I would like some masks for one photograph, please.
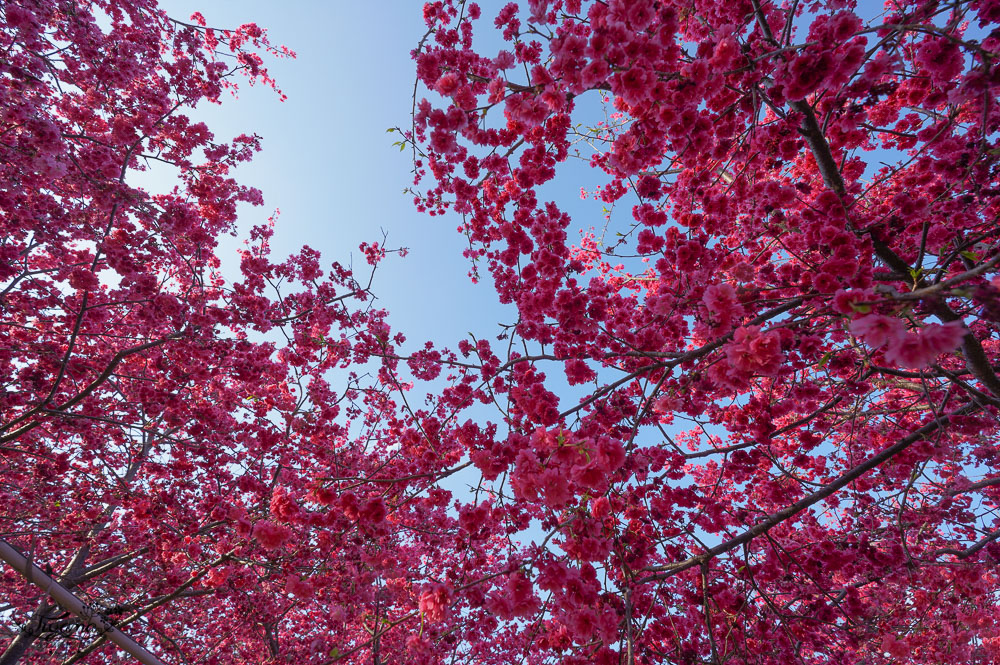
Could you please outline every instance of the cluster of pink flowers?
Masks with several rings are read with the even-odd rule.
[[[715,0],[528,0],[486,16],[474,2],[439,0],[425,4],[426,36],[413,52],[419,84],[412,126],[416,204],[433,215],[456,212],[472,271],[513,314],[497,335],[408,346],[351,273],[308,248],[278,263],[269,254],[273,223],[251,229],[236,281],[218,275],[217,243],[234,226],[240,202],[261,203],[261,193],[232,180],[232,167],[258,151],[256,136],[219,144],[209,128],[184,116],[177,102],[218,101],[233,67],[270,84],[259,52],[281,54],[253,24],[226,31],[165,17],[151,0],[8,0],[0,5],[0,325],[0,536],[65,570],[86,570],[88,593],[157,599],[122,627],[165,660],[213,663],[598,663],[975,663],[1000,661],[998,508],[1000,504],[1000,279],[1000,168],[1000,2],[897,0],[876,26],[845,0],[792,3]],[[40,661],[81,659],[89,645],[59,636],[47,644],[29,629],[0,636],[0,650]],[[3,566],[0,581],[27,626],[49,617],[30,580]],[[155,196],[131,186],[133,170],[154,156],[181,173],[176,192]],[[571,162],[591,166],[582,203],[554,194]],[[372,269],[386,259],[381,242],[361,246]],[[472,37],[482,23],[507,43]]]
[[[418,606],[428,621],[435,622],[443,621],[447,616],[450,594],[446,586],[441,584],[434,584],[420,595]]]
[[[579,439],[575,433],[538,429],[532,434],[525,447],[517,455],[512,481],[516,497],[530,501],[541,501],[551,508],[562,508],[580,494],[589,493],[605,493],[614,474],[624,462],[625,454],[621,443],[609,437],[602,437],[596,440]]]
[[[861,11],[838,0],[816,3],[803,12],[778,3],[662,2],[536,0],[503,6],[493,22],[506,47],[494,52],[465,44],[474,27],[457,2],[436,2],[426,19],[432,35],[414,56],[429,99],[418,101],[413,138],[427,149],[415,176],[434,179],[418,206],[461,213],[469,258],[490,271],[499,299],[518,308],[505,364],[469,344],[459,349],[476,369],[457,379],[475,393],[472,373],[501,409],[509,435],[461,425],[459,439],[496,497],[488,514],[513,533],[537,519],[558,546],[542,552],[524,545],[518,573],[551,595],[531,623],[507,606],[492,606],[531,656],[563,662],[620,662],[625,644],[637,660],[839,659],[875,663],[906,648],[915,662],[932,662],[940,645],[924,633],[906,635],[879,617],[908,615],[909,610],[881,589],[945,589],[959,577],[941,552],[975,557],[973,519],[932,484],[910,483],[905,517],[867,493],[900,493],[916,467],[957,480],[980,459],[996,459],[989,443],[970,462],[959,442],[977,426],[996,433],[991,395],[1000,398],[995,368],[997,308],[992,276],[999,202],[995,180],[995,127],[1000,126],[994,58],[1000,39],[966,35],[967,25],[992,26],[998,15],[989,3],[900,2],[880,27],[866,25]],[[604,228],[571,216],[549,192],[575,149],[602,179],[580,191],[604,208]],[[939,428],[934,445],[910,444],[873,472],[855,468],[923,428]],[[910,151],[906,159],[877,171],[864,157],[874,148]],[[934,629],[946,633],[976,612],[948,608],[934,614]],[[853,471],[852,494],[830,489],[825,502],[789,511]],[[603,441],[622,446],[623,462],[605,467],[597,460]],[[591,562],[608,577],[600,593],[589,583]],[[735,549],[708,551],[703,531]],[[746,536],[748,528],[770,519],[766,538]],[[544,364],[562,364],[567,387]],[[975,497],[995,506],[994,489]],[[515,593],[498,581],[494,593]],[[951,521],[970,529],[958,537]]]
[[[943,324],[929,323],[922,327],[911,331],[907,330],[900,318],[878,314],[869,314],[853,320],[850,325],[850,332],[874,349],[882,349],[886,362],[894,366],[918,369],[928,367],[941,355],[953,352],[959,347],[968,331],[961,321],[951,321]]]

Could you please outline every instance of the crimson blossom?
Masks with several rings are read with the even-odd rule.
[[[337,265],[324,274],[312,249],[280,262],[269,255],[270,225],[253,229],[236,280],[218,274],[217,238],[233,228],[237,201],[260,201],[229,172],[257,149],[256,136],[221,142],[181,112],[201,99],[217,101],[238,71],[269,84],[259,52],[274,51],[254,24],[227,31],[170,19],[149,0],[8,0],[0,8],[2,279],[0,539],[4,663],[130,662],[118,644],[160,663],[788,663],[979,663],[999,661],[997,543],[1000,265],[996,0],[891,3],[881,12],[843,0],[780,5],[740,0],[532,0],[524,10],[512,3],[488,17],[499,32],[492,51],[473,38],[484,11],[474,3],[443,0],[425,5],[426,36],[414,52],[419,79],[433,100],[415,100],[413,126],[402,134],[415,153],[417,205],[433,214],[460,213],[475,276],[481,266],[518,317],[497,336],[408,351],[351,272]],[[579,221],[585,207],[545,199],[579,174],[608,212],[597,224]],[[148,164],[166,162],[178,180],[173,193],[152,195],[129,178]],[[88,603],[80,617],[58,609],[42,570]],[[377,264],[385,247],[368,244],[364,255]]]
[[[234,231],[238,204],[261,204],[261,193],[236,182],[232,170],[260,150],[257,135],[224,140],[186,114],[199,102],[221,102],[240,78],[274,87],[261,56],[290,56],[253,23],[230,30],[210,29],[199,13],[186,22],[169,17],[151,0],[11,0],[0,3],[0,434],[0,663],[157,663],[326,662],[366,639],[377,643],[395,602],[415,617],[427,580],[415,564],[436,542],[411,528],[435,529],[458,523],[439,503],[413,500],[429,483],[420,477],[394,484],[332,481],[394,473],[392,447],[382,436],[395,411],[389,388],[365,363],[389,341],[383,311],[372,308],[367,284],[341,265],[324,266],[310,247],[283,261],[270,256],[271,223],[251,229],[235,278],[221,275],[219,240]],[[173,181],[167,193],[148,191],[136,183],[147,169]],[[366,248],[373,264],[386,250],[378,244]],[[426,613],[437,618],[444,611],[432,603]],[[402,580],[388,592],[384,579]]]
[[[422,634],[432,647],[446,648],[457,636],[465,645],[439,656],[463,662],[598,663],[983,663],[1000,661],[1000,558],[998,412],[1000,405],[1000,104],[1000,4],[994,0],[887,0],[883,8],[847,0],[606,0],[531,0],[523,6],[441,0],[423,6],[427,33],[412,56],[429,99],[414,99],[413,127],[402,132],[414,155],[417,206],[433,215],[460,215],[475,278],[487,270],[501,302],[513,304],[517,317],[496,340],[461,341],[451,356],[430,348],[406,358],[413,372],[424,372],[430,354],[452,370],[451,384],[413,420],[424,425],[413,453],[469,459],[480,474],[475,501],[457,508],[507,540],[505,571],[472,589],[462,586],[477,573],[462,571],[420,602],[431,627]],[[487,610],[493,638],[463,635],[447,614],[462,601]],[[557,195],[575,186],[606,209],[603,219]],[[464,546],[475,550],[486,537],[470,531]],[[494,424],[482,419],[482,403],[498,409]],[[401,356],[386,365],[402,373]]]

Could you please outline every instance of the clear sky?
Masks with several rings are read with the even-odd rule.
[[[480,335],[497,335],[497,321],[512,322],[514,313],[497,305],[489,276],[476,286],[467,277],[470,265],[462,256],[464,237],[455,231],[460,221],[454,217],[430,217],[417,211],[403,189],[412,183],[410,156],[391,145],[399,136],[385,132],[389,126],[408,126],[415,75],[409,53],[423,35],[422,1],[394,0],[372,3],[306,0],[272,1],[162,0],[160,4],[174,18],[185,20],[195,11],[201,11],[210,26],[228,29],[251,21],[268,30],[271,43],[287,46],[298,54],[296,60],[264,60],[288,99],[283,104],[269,88],[241,86],[238,100],[227,99],[221,106],[202,104],[192,116],[205,121],[221,140],[246,132],[263,136],[263,152],[236,173],[240,182],[263,190],[265,208],[243,208],[239,217],[242,230],[264,221],[276,207],[281,211],[272,247],[282,257],[306,244],[320,251],[327,265],[334,260],[353,264],[363,276],[369,268],[356,248],[362,242],[380,240],[385,229],[389,247],[409,247],[407,258],[391,256],[378,268],[373,288],[382,307],[390,310],[393,329],[406,333],[410,350],[430,339],[452,348],[471,330]],[[234,241],[223,249],[233,258],[239,243]]]
[[[353,262],[359,273],[367,274],[367,265],[357,248],[361,242],[379,240],[385,230],[389,247],[409,247],[406,258],[391,255],[379,266],[373,287],[379,305],[389,311],[392,330],[406,334],[407,342],[400,351],[413,352],[428,340],[453,349],[470,332],[494,340],[501,331],[497,322],[514,323],[517,316],[513,306],[499,306],[490,275],[483,267],[480,284],[473,284],[468,276],[471,265],[461,254],[466,245],[457,216],[432,217],[418,212],[403,189],[412,184],[410,155],[391,145],[399,136],[385,132],[388,127],[409,125],[416,68],[409,54],[423,35],[422,1],[387,0],[375,3],[309,0],[224,2],[217,0],[161,0],[160,5],[173,17],[184,20],[199,10],[211,27],[231,28],[250,21],[268,30],[272,44],[287,46],[298,54],[295,60],[265,60],[287,99],[283,104],[269,88],[241,86],[238,100],[226,99],[221,106],[206,104],[190,115],[206,122],[219,139],[254,132],[263,137],[263,152],[236,173],[240,182],[263,190],[265,208],[243,207],[239,218],[243,231],[266,220],[275,207],[281,210],[272,245],[275,254],[285,255],[306,244],[322,252],[325,261]],[[601,203],[580,201],[581,176],[592,171],[581,162],[563,165],[566,176],[546,186],[542,197],[558,199],[561,209],[585,213],[590,225],[602,226]],[[566,386],[560,364],[543,367],[566,406],[578,399],[582,388]],[[491,30],[492,16],[505,4],[485,0],[482,38],[495,48],[502,46]],[[475,484],[479,476],[472,471],[450,477],[443,485],[460,494],[465,483]],[[461,415],[496,422],[502,417],[494,408],[477,405]],[[221,255],[228,252],[233,269],[242,238],[223,245]],[[524,540],[541,540],[544,534],[534,526],[522,534]],[[419,407],[426,383],[409,399]],[[418,90],[418,100],[428,93]]]

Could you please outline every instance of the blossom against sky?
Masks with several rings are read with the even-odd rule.
[[[198,0],[167,0],[160,5],[174,18],[186,21],[193,12],[201,12],[209,26],[231,28],[250,21],[267,29],[272,43],[285,45],[297,54],[295,59],[264,61],[288,100],[282,102],[270,88],[241,86],[238,99],[219,106],[201,105],[196,112],[222,138],[255,132],[262,137],[263,151],[249,164],[239,168],[240,181],[263,190],[264,208],[245,207],[240,214],[241,231],[265,221],[275,209],[281,210],[272,246],[279,255],[297,251],[304,243],[320,251],[327,266],[331,261],[352,262],[360,277],[366,274],[367,265],[358,244],[381,240],[384,230],[388,248],[408,247],[407,257],[391,256],[379,266],[373,286],[379,306],[389,310],[393,328],[404,333],[413,345],[432,339],[451,346],[470,332],[496,335],[496,322],[514,317],[496,305],[488,284],[473,285],[467,276],[472,264],[462,257],[465,239],[455,231],[456,219],[426,216],[414,208],[411,195],[402,192],[412,182],[410,155],[393,145],[400,135],[385,130],[408,125],[413,96],[414,66],[409,54],[423,35],[420,3],[392,2],[364,5],[355,3],[300,1],[283,3],[255,0],[238,3],[205,2]],[[229,252],[235,266],[240,237]]]

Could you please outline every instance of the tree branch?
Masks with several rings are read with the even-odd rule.
[[[136,642],[116,628],[116,626],[48,575],[4,540],[0,539],[0,558],[7,563],[28,581],[42,589],[61,606],[79,618],[86,624],[94,628],[111,641],[145,665],[164,665],[161,661]]]
[[[964,415],[980,409],[968,405],[950,415],[945,415],[938,417],[866,461],[854,467],[823,487],[770,516],[745,532],[702,553],[682,561],[646,570],[663,571],[637,580],[637,583],[649,583],[669,578],[685,570],[699,566],[722,554],[738,547],[766,533],[771,529],[838,491],[871,470],[877,467],[905,450],[911,445],[943,427],[953,415]]]

